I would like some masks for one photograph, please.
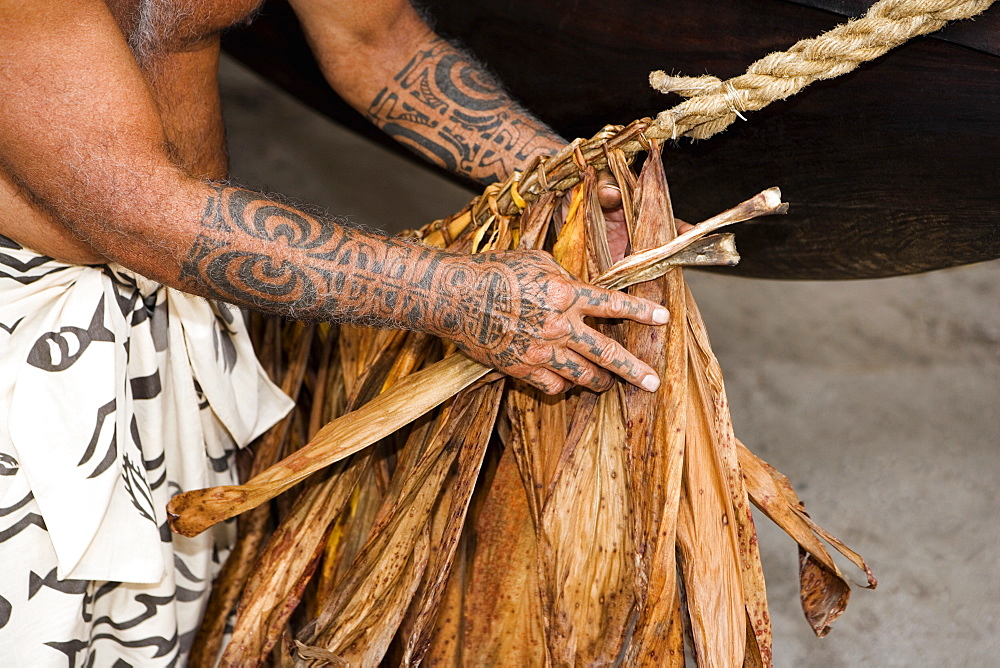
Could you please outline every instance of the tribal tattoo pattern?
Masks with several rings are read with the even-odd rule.
[[[552,153],[566,144],[548,128],[511,100],[500,84],[469,57],[441,38],[436,38],[415,56],[396,76],[391,84],[379,92],[367,111],[367,118],[395,139],[429,160],[453,172],[460,173],[487,184],[505,179],[516,168],[524,165],[537,155]]]
[[[560,377],[598,390],[610,387],[610,376],[594,363],[638,384],[651,370],[610,339],[583,323],[584,316],[625,318],[654,323],[654,304],[577,282],[543,252],[490,252],[474,255],[452,254],[396,238],[372,235],[311,216],[247,190],[218,185],[207,202],[199,234],[182,265],[182,281],[191,291],[262,310],[298,318],[356,322],[424,331],[451,340],[473,358],[551,391],[566,389]]]
[[[419,328],[425,320],[426,306],[417,296],[426,290],[445,253],[387,236],[376,235],[314,217],[248,190],[218,185],[208,199],[197,238],[183,264],[181,278],[190,288],[225,301],[300,318],[316,318]]]

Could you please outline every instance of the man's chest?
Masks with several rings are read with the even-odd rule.
[[[264,0],[105,0],[136,54],[140,57],[192,48],[203,40],[231,26],[249,21]]]

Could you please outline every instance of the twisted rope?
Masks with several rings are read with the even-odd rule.
[[[863,17],[852,20],[814,38],[801,40],[786,51],[772,53],[753,63],[743,75],[724,81],[712,76],[692,77],[672,77],[659,70],[650,74],[650,84],[659,91],[677,93],[689,99],[673,108],[660,113],[645,134],[651,138],[666,139],[681,136],[703,139],[722,131],[745,111],[756,111],[775,101],[787,98],[813,82],[846,74],[864,62],[875,59],[912,38],[938,30],[949,21],[972,17],[986,10],[995,0],[881,0],[873,5]]]
[[[722,131],[744,112],[759,110],[771,103],[795,94],[814,81],[836,77],[854,70],[860,63],[872,60],[912,38],[938,30],[949,21],[969,18],[983,12],[993,4],[994,0],[881,0],[870,7],[863,17],[851,20],[814,38],[801,40],[786,51],[772,53],[752,64],[745,74],[724,81],[712,76],[690,77],[673,77],[659,71],[650,74],[650,84],[659,91],[676,93],[689,99],[659,114],[655,119],[640,119],[627,126],[607,126],[589,140],[576,139],[556,155],[534,161],[521,172],[516,172],[500,186],[492,185],[472,207],[472,221],[478,228],[496,220],[498,215],[514,215],[543,193],[552,190],[564,191],[580,182],[580,171],[574,156],[599,169],[606,167],[608,151],[619,150],[630,157],[647,147],[650,140],[675,139],[682,136],[703,139]],[[457,227],[443,228],[456,223],[453,218],[426,226],[422,235],[426,241],[429,234],[448,239],[462,232]]]

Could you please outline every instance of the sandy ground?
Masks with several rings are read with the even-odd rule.
[[[802,617],[797,598],[797,558],[794,544],[763,517],[758,522],[775,633],[775,657],[777,666],[1000,666],[1000,558],[1000,290],[1000,261],[916,276],[860,282],[774,282],[687,272],[726,376],[737,436],[792,480],[815,520],[865,556],[881,582],[876,592],[856,589],[848,609],[827,639],[816,639]],[[457,210],[469,200],[470,193],[336,127],[227,61],[221,71],[234,178],[242,183],[325,208],[363,224],[389,230],[417,227]]]

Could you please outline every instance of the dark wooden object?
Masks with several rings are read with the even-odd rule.
[[[792,99],[776,103],[705,142],[680,141],[664,152],[677,214],[688,221],[700,220],[769,186],[779,185],[792,210],[788,216],[745,223],[735,230],[743,262],[727,272],[748,276],[789,279],[867,278],[920,272],[1000,257],[1000,58],[995,54],[1000,27],[1000,4],[957,31],[916,40],[844,77],[814,84]],[[602,125],[654,114],[681,101],[652,91],[645,81],[652,68],[688,75],[710,73],[723,78],[738,75],[755,59],[835,26],[844,16],[803,4],[820,5],[857,13],[859,1],[623,0],[612,3],[595,0],[431,0],[425,3],[441,33],[459,39],[500,76],[518,98],[566,137],[590,136]],[[266,77],[348,127],[391,144],[327,89],[285,4],[272,0],[252,26],[225,36],[226,50]]]

